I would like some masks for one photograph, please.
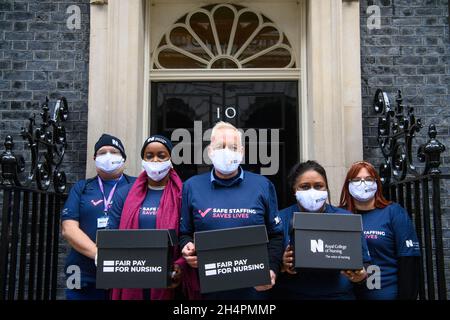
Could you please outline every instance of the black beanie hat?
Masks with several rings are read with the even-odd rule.
[[[119,150],[124,160],[126,160],[126,156],[124,147],[120,139],[111,135],[107,134],[104,133],[99,139],[96,143],[94,149],[94,157],[96,156],[97,152],[101,147],[106,146],[110,146],[114,147]]]
[[[164,136],[160,135],[153,135],[151,136],[145,140],[144,144],[141,150],[141,158],[144,159],[144,152],[147,145],[153,142],[157,142],[161,143],[166,147],[170,155],[173,148],[173,144],[172,144],[171,140]]]

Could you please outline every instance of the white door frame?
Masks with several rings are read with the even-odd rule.
[[[307,107],[306,81],[301,81],[306,78],[306,1],[280,0],[276,1],[278,7],[283,4],[290,5],[288,9],[292,13],[292,5],[297,7],[296,17],[298,17],[296,25],[291,26],[291,30],[281,30],[282,32],[294,35],[295,39],[291,37],[288,38],[292,45],[296,63],[299,68],[272,69],[266,68],[238,69],[157,69],[151,70],[151,54],[164,33],[164,31],[158,33],[157,39],[150,39],[154,35],[151,16],[155,7],[164,3],[172,3],[172,1],[156,1],[151,1],[146,10],[145,76],[144,83],[148,83],[148,89],[144,96],[144,109],[146,112],[142,118],[143,134],[142,140],[146,139],[150,132],[151,96],[151,82],[190,81],[272,81],[293,80],[298,81],[298,116],[299,130],[297,133],[299,136],[299,158],[306,159],[309,157],[307,143],[303,143],[308,140],[308,126],[306,122],[308,118]],[[259,5],[255,9],[268,17],[277,25],[277,20],[272,16],[263,10],[265,6],[270,5],[274,1],[264,1],[246,1],[243,3],[237,3],[253,9],[252,4],[256,3]],[[188,3],[195,9],[205,5],[204,1],[199,1],[193,0]],[[176,16],[172,18],[173,23],[179,18],[188,12],[183,12],[180,16]]]

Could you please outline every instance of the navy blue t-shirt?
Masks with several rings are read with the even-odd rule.
[[[364,232],[372,259],[372,264],[380,268],[381,276],[381,284],[379,289],[370,289],[365,285],[358,292],[358,298],[372,300],[377,299],[386,300],[397,299],[397,272],[398,274],[397,262],[399,257],[408,256],[420,256],[420,249],[418,239],[412,222],[405,209],[395,202],[382,209],[376,209],[369,211],[361,211],[363,224]]]
[[[104,210],[104,201],[102,192],[101,192],[97,178],[90,178],[92,179],[78,181],[71,189],[67,200],[64,205],[61,216],[61,221],[70,220],[75,220],[79,222],[79,227],[92,241],[96,242],[96,236],[98,223],[97,219],[106,217]],[[96,275],[96,268],[93,260],[83,255],[72,248],[66,260],[66,264],[65,271],[69,265],[76,265],[80,267],[81,273],[81,282],[83,287],[87,283],[95,283]],[[135,181],[135,177],[122,176],[117,185],[115,193],[123,186],[130,185]],[[108,181],[102,180],[104,188],[105,196],[107,198],[114,185],[118,182],[114,180]],[[108,210],[109,211],[114,203],[114,196]]]
[[[146,196],[139,210],[139,218],[138,222],[139,226],[139,229],[156,229],[156,215],[164,189],[158,190],[148,188]],[[121,187],[115,194],[114,197],[114,202],[109,212],[108,229],[117,229],[119,228],[122,211],[124,204],[132,185]]]
[[[215,177],[213,171],[192,177],[186,181],[183,187],[180,233],[191,235],[196,231],[201,231],[257,225],[266,225],[268,233],[281,234],[283,230],[281,222],[278,216],[276,191],[272,183],[266,177],[240,169],[238,177],[228,180],[222,180]]]
[[[297,274],[293,275],[286,273],[281,273],[277,279],[276,283],[270,294],[273,299],[314,300],[326,300],[330,299],[343,300],[356,299],[353,291],[354,285],[349,279],[340,273],[340,270],[297,270]],[[279,215],[282,221],[284,232],[284,248],[290,243],[290,227],[294,212],[300,212],[299,205],[295,204],[280,211]],[[324,213],[352,214],[349,211],[326,204]],[[368,249],[363,234],[361,234],[362,244],[363,262],[368,263],[371,261]]]
[[[282,234],[283,230],[281,220],[278,215],[276,191],[272,183],[266,178],[260,175],[245,171],[240,168],[237,176],[231,179],[223,180],[216,177],[212,171],[188,179],[183,186],[180,231],[181,235],[188,235],[192,236],[194,232],[256,225],[266,225],[268,234]],[[205,299],[260,299],[265,297],[264,293],[259,293],[252,288],[220,292],[204,296]]]

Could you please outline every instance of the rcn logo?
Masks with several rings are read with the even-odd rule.
[[[316,240],[311,239],[311,252],[315,253],[319,252],[324,252],[324,245],[323,240],[320,239]]]

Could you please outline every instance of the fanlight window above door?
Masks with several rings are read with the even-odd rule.
[[[282,31],[269,19],[262,14],[241,6],[229,4],[217,4],[203,7],[187,14],[178,20],[163,36],[153,55],[152,69],[231,69],[254,68],[296,68],[293,51],[288,40]]]

